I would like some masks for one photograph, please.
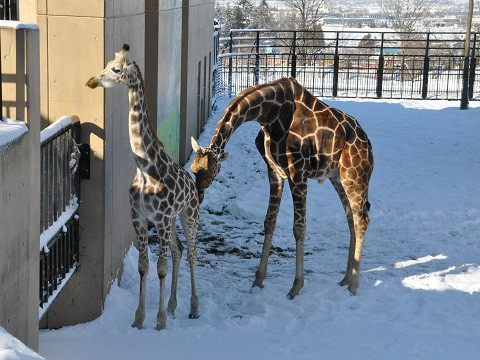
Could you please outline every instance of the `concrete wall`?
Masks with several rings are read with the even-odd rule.
[[[36,21],[40,28],[40,110],[43,128],[65,115],[77,115],[82,123],[82,142],[91,146],[90,180],[82,181],[80,216],[80,267],[56,299],[42,321],[41,326],[54,328],[92,320],[101,314],[105,297],[113,280],[120,277],[124,252],[135,238],[130,216],[128,190],[134,175],[134,164],[128,138],[128,98],[126,89],[92,90],[84,86],[85,81],[102,69],[124,43],[131,44],[130,55],[143,70],[147,89],[147,101],[155,128],[171,156],[183,164],[190,153],[190,136],[198,136],[210,111],[210,98],[213,15],[214,0],[19,0],[20,20]]]
[[[0,150],[0,325],[10,333],[35,350],[38,348],[39,254],[40,220],[40,125],[38,37],[38,29],[18,29],[0,26],[2,86],[6,106],[2,106],[2,115],[28,122],[29,131],[17,140]]]
[[[168,0],[164,1],[160,1],[159,22],[159,54],[158,71],[159,75],[158,88],[158,104],[157,108],[158,130],[159,137],[164,144],[174,160],[179,161],[180,133],[180,109],[181,87],[181,70],[180,66],[182,57],[182,9],[180,0]]]
[[[214,0],[183,0],[182,33],[183,31],[182,44],[181,102],[180,155],[180,160],[182,164],[186,162],[191,151],[190,136],[198,137],[210,113],[211,105],[211,83],[213,47],[212,35],[213,31]]]
[[[132,183],[136,169],[129,140],[128,117],[129,110],[128,91],[126,87],[105,90],[105,107],[104,111],[105,123],[105,218],[104,253],[104,282],[103,286],[106,296],[113,280],[120,279],[125,252],[132,242],[136,243],[136,237],[132,223],[128,191]],[[140,69],[145,69],[145,38],[144,34],[145,24],[145,11],[144,2],[140,1],[116,0],[108,0],[106,4],[107,10],[105,21],[105,62],[113,59],[116,52],[120,50],[125,42],[131,45],[129,56],[139,65]]]
[[[92,320],[101,314],[105,297],[113,280],[120,277],[125,251],[135,238],[130,216],[128,190],[134,175],[134,164],[128,138],[128,97],[126,88],[105,91],[101,88],[94,90],[89,89],[84,85],[87,79],[101,70],[125,42],[131,44],[131,56],[143,69],[144,65],[144,3],[132,0],[41,0],[28,6],[28,0],[21,9],[20,15],[33,17],[32,6],[37,13],[37,21],[40,27],[41,65],[42,69],[41,90],[43,127],[65,115],[78,115],[82,124],[82,142],[91,146],[90,180],[82,181],[80,216],[81,235],[80,244],[80,267],[59,295],[42,321],[41,326],[53,328]]]
[[[145,39],[146,43],[145,52],[145,78],[150,118],[159,137],[164,144],[168,154],[177,162],[179,158],[180,124],[180,98],[181,70],[180,66],[182,55],[182,0],[146,0],[145,29]]]

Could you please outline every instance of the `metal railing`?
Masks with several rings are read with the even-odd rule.
[[[77,118],[56,130],[48,132],[46,138],[41,141],[41,199],[40,224],[41,228],[40,251],[40,283],[39,290],[40,318],[44,314],[49,305],[56,295],[56,291],[66,282],[76,268],[79,260],[79,223],[78,211],[80,195],[80,124]]]
[[[464,72],[464,51],[465,35],[461,33],[407,33],[385,32],[337,31],[317,32],[313,31],[247,30],[241,29],[221,33],[214,43],[218,57],[214,75],[215,82],[214,97],[232,96],[251,86],[290,76],[294,77],[317,96],[332,97],[348,97],[457,100],[461,97]],[[468,95],[470,100],[480,100],[480,69],[477,63],[479,52],[479,35],[474,33],[471,39],[471,55],[467,60],[469,64],[469,72]]]
[[[18,20],[17,5],[17,0],[0,0],[0,20]]]

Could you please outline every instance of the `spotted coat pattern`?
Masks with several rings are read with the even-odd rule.
[[[199,193],[203,194],[219,170],[219,166],[214,166],[210,160],[208,169],[200,165],[207,156],[211,159],[217,159],[221,157],[232,134],[240,125],[248,121],[256,121],[261,125],[261,129],[256,139],[256,146],[267,164],[270,187],[270,197],[265,222],[265,238],[259,267],[253,285],[261,287],[266,276],[268,259],[284,186],[286,178],[291,189],[294,207],[294,223],[293,230],[296,241],[296,273],[293,286],[288,295],[293,299],[304,285],[304,241],[306,229],[306,211],[307,179],[315,179],[322,184],[327,178],[331,181],[343,204],[348,221],[350,232],[350,244],[346,274],[340,284],[346,285],[353,294],[359,286],[359,272],[364,236],[369,223],[368,211],[370,206],[368,199],[368,186],[374,163],[371,144],[366,134],[355,118],[318,100],[293,78],[284,78],[268,84],[260,85],[248,89],[239,94],[226,109],[216,128],[209,147],[199,150],[192,166],[194,172]]]
[[[145,88],[139,67],[133,62],[127,65],[124,48],[96,78],[92,78],[86,83],[89,87],[93,83],[100,85],[107,83],[111,86],[124,85],[128,86],[129,104],[129,137],[137,169],[135,177],[129,191],[132,221],[138,238],[140,286],[139,304],[132,327],[142,328],[145,317],[146,280],[149,266],[148,249],[148,222],[154,224],[158,230],[159,250],[157,269],[160,282],[160,302],[157,320],[157,329],[164,329],[166,325],[166,313],[164,305],[165,278],[168,270],[168,248],[171,248],[173,268],[171,294],[168,304],[168,310],[172,315],[177,305],[177,286],[179,266],[182,255],[183,247],[176,233],[175,218],[179,216],[185,234],[187,246],[187,256],[190,267],[192,292],[190,318],[198,318],[198,300],[195,281],[195,269],[197,258],[196,240],[199,214],[199,201],[194,181],[188,172],[168,156],[163,145],[151,127],[146,109]],[[109,66],[116,70],[111,73]]]

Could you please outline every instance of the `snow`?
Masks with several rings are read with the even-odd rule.
[[[4,28],[21,29],[34,29],[39,30],[38,25],[31,23],[18,21],[6,20],[0,20],[0,27]]]
[[[0,327],[0,360],[22,360],[45,359],[39,355],[13,336],[7,332],[4,328]]]
[[[121,285],[113,284],[102,315],[92,322],[58,330],[42,331],[40,337],[40,354],[49,359],[135,359],[141,354],[143,358],[254,359],[475,359],[480,351],[478,316],[480,312],[480,193],[478,189],[480,149],[477,136],[480,116],[480,102],[470,102],[470,110],[459,110],[459,102],[399,100],[341,100],[325,99],[328,103],[358,118],[373,144],[375,163],[369,198],[372,205],[362,264],[361,285],[357,295],[353,296],[337,284],[346,268],[349,231],[340,201],[329,182],[320,185],[313,181],[309,184],[304,288],[293,301],[285,297],[293,282],[295,265],[295,244],[292,232],[293,216],[291,197],[286,185],[277,225],[264,289],[251,289],[263,241],[263,223],[268,201],[268,184],[265,165],[253,144],[260,127],[255,123],[247,123],[237,130],[227,147],[231,154],[211,187],[207,190],[202,208],[198,244],[197,284],[200,298],[200,319],[188,320],[190,289],[186,253],[181,263],[176,317],[167,319],[167,331],[155,332],[159,287],[156,271],[156,245],[151,246],[149,273],[147,283],[147,316],[142,331],[130,328],[138,302],[139,278],[137,271],[138,252],[133,246],[126,255]],[[227,103],[221,100],[218,112],[208,121],[199,143],[207,146],[216,124]],[[169,287],[171,269],[166,281]]]
[[[61,132],[62,129],[68,126],[72,123],[72,119],[68,116],[64,116],[59,119],[53,123],[43,130],[41,132],[40,142],[42,143],[46,141],[50,138]]]
[[[39,320],[41,320],[44,315],[47,311],[53,302],[70,279],[74,272],[76,271],[78,264],[75,262],[69,272],[65,274],[65,278],[59,283],[57,289],[48,297],[48,301],[43,304],[43,308],[39,306]]]
[[[4,147],[11,143],[19,138],[28,131],[28,128],[25,123],[26,122],[13,120],[3,116],[0,122],[0,148]]]
[[[42,232],[40,236],[40,251],[43,249],[45,253],[48,253],[48,242],[61,230],[66,233],[67,231],[65,224],[75,213],[79,207],[78,200],[75,196],[69,205],[68,205],[57,220],[47,229]]]

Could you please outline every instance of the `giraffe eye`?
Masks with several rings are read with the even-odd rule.
[[[113,66],[111,70],[115,73],[117,73],[117,74],[121,72],[121,69],[114,67]]]

